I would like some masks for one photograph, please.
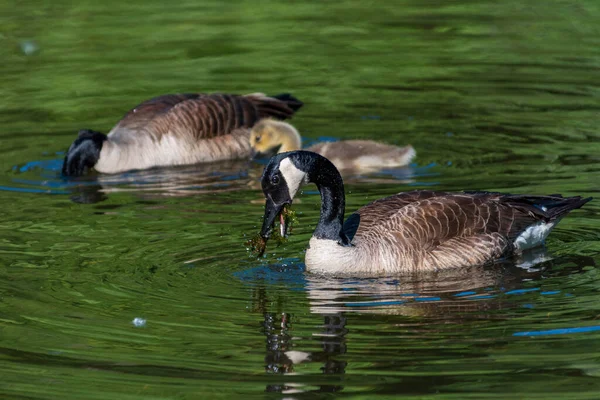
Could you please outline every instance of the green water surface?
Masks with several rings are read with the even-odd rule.
[[[319,197],[314,187],[306,187],[295,207],[300,221],[287,245],[270,247],[262,260],[249,253],[243,243],[260,228],[263,209],[257,180],[265,160],[165,169],[65,180],[60,177],[61,157],[81,127],[107,132],[131,107],[153,96],[176,92],[292,93],[306,103],[292,121],[307,141],[365,138],[414,146],[418,155],[412,167],[346,179],[348,211],[379,197],[423,187],[444,190],[495,190],[519,193],[600,196],[600,3],[594,0],[572,1],[284,1],[27,1],[5,0],[0,6],[0,397],[19,399],[302,399],[306,398],[523,399],[600,399],[600,208],[598,199],[565,218],[550,236],[545,261],[528,269],[513,262],[428,276],[354,280],[319,278],[303,273],[303,252],[318,218]]]

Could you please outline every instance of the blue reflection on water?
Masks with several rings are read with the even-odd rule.
[[[505,292],[505,294],[509,295],[514,294],[522,294],[535,291],[539,291],[541,289],[539,288],[530,288],[528,289],[517,289]]]
[[[519,332],[513,333],[513,336],[524,336],[529,337],[533,336],[554,335],[559,335],[579,333],[583,333],[596,331],[600,331],[600,325],[595,326],[580,327],[570,328],[563,328],[546,330],[538,331],[531,331]]]
[[[29,193],[34,193],[55,194],[69,194],[69,192],[67,191],[60,190],[42,189],[26,188],[12,187],[4,186],[0,186],[0,190],[16,192]]]
[[[419,302],[434,301],[441,301],[441,298],[439,297],[418,297],[414,298],[414,300]]]
[[[364,307],[385,306],[399,305],[407,302],[403,300],[395,300],[393,301],[373,301],[357,302],[353,302],[345,303],[345,306],[350,307]]]
[[[561,293],[561,291],[559,290],[556,290],[552,291],[548,291],[540,292],[541,295],[552,295]]]
[[[305,269],[305,265],[298,259],[291,258],[289,259],[284,259],[282,263],[278,264],[264,265],[236,272],[232,275],[246,283],[251,284],[265,283],[270,285],[279,284],[290,286],[292,290],[304,290],[307,283],[304,275]]]
[[[69,194],[70,192],[64,189],[69,187],[96,184],[93,182],[68,182],[61,178],[60,173],[63,162],[63,158],[47,160],[31,161],[21,166],[13,166],[12,170],[19,173],[24,173],[34,171],[38,171],[40,180],[36,180],[17,178],[13,178],[11,181],[17,185],[11,186],[0,185],[0,191],[5,191],[27,193],[58,194]],[[24,185],[25,187],[19,186]]]
[[[45,171],[59,171],[62,169],[63,159],[59,159],[45,160],[38,161],[34,161],[28,162],[21,167],[15,166],[14,169],[18,169],[19,172],[27,172],[36,169],[41,169]]]
[[[464,291],[466,292],[461,292],[453,295],[456,297],[460,297],[473,295],[477,293],[478,292],[472,291]]]

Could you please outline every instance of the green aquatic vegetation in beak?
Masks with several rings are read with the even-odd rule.
[[[281,214],[282,221],[284,228],[285,235],[284,233],[285,238],[281,238],[284,240],[288,238],[286,237],[292,232],[293,226],[298,223],[298,219],[295,211],[291,209],[291,204],[286,204]]]
[[[271,226],[272,233],[268,236],[264,236],[259,233],[256,234],[245,243],[252,251],[258,254],[258,256],[262,256],[266,248],[267,241],[272,237],[278,246],[286,242],[288,236],[292,231],[293,226],[298,223],[298,220],[295,211],[291,209],[291,205],[287,204],[282,209],[279,215],[280,223],[280,229],[275,229]]]
[[[245,242],[245,244],[252,252],[257,253],[258,256],[262,256],[266,248],[266,239],[262,237],[259,233],[256,233],[249,239]]]

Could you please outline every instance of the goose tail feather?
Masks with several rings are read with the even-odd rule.
[[[580,208],[594,198],[590,197],[584,198],[580,196],[569,197],[555,196],[511,196],[508,200],[509,203],[515,202],[515,206],[526,206],[528,210],[534,214],[542,217],[548,221],[552,221],[560,219],[573,210]]]
[[[268,96],[278,100],[279,100],[283,102],[291,109],[295,112],[299,110],[304,104],[304,103],[292,95],[288,93],[284,93],[275,95],[272,96]]]

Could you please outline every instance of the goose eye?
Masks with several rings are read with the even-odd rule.
[[[261,136],[257,136],[256,135],[255,140],[257,143],[261,140]]]
[[[278,175],[274,175],[271,179],[271,183],[274,185],[278,185],[280,181],[279,177]]]

